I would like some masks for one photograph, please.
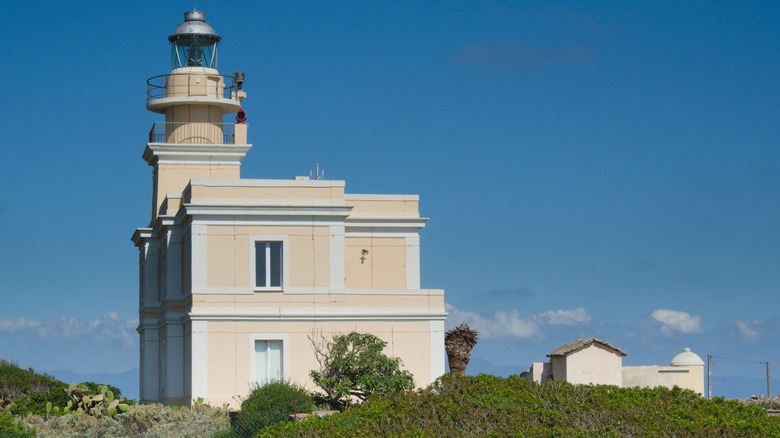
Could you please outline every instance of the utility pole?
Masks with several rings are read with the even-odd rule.
[[[767,389],[767,398],[771,400],[771,378],[770,367],[770,363],[768,360],[766,363]]]
[[[708,355],[707,376],[707,399],[711,399],[712,385],[712,357],[709,353]]]

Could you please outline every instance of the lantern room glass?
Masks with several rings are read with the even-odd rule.
[[[193,37],[195,38],[184,38],[176,40],[171,43],[172,51],[172,68],[189,67],[203,67],[217,69],[218,51],[218,42],[211,39]]]

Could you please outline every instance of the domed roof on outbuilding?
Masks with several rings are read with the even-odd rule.
[[[680,353],[673,358],[670,364],[672,366],[685,366],[704,365],[703,360],[696,354],[692,352],[690,348],[686,347],[683,352]]]

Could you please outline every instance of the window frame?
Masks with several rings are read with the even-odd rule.
[[[281,379],[286,382],[289,378],[290,348],[289,335],[276,333],[256,333],[249,335],[249,384],[250,388],[256,385],[260,385],[268,382],[261,382],[257,375],[256,350],[256,343],[259,341],[274,341],[281,342]]]
[[[281,235],[253,235],[250,239],[249,251],[250,253],[250,285],[253,291],[257,292],[272,291],[284,291],[288,283],[288,256],[289,250],[288,237]],[[281,243],[281,261],[282,265],[280,282],[280,286],[257,286],[256,251],[256,245],[259,243]],[[271,264],[269,259],[266,264]],[[270,276],[270,272],[266,275]]]

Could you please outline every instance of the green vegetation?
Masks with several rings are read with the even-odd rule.
[[[780,436],[780,417],[768,417],[766,409],[723,399],[706,400],[693,392],[676,388],[621,388],[609,386],[572,385],[562,381],[548,382],[544,387],[514,375],[506,379],[487,375],[473,376],[447,375],[426,389],[383,397],[372,397],[366,403],[330,417],[309,419],[298,423],[279,423],[262,430],[259,436],[267,437],[290,436],[407,436],[428,437],[449,436],[614,437],[637,436],[647,437],[692,436],[766,437]]]
[[[31,368],[25,370],[10,362],[0,359],[0,408],[4,409],[13,414],[23,416],[29,413],[45,415],[47,401],[56,406],[63,406],[67,404],[68,398],[65,392],[66,384],[46,374],[38,374]]]
[[[123,399],[115,397],[112,391],[105,385],[99,385],[97,394],[91,391],[82,387],[71,384],[65,392],[70,399],[65,407],[63,407],[63,412],[73,411],[81,413],[82,412],[92,416],[114,416],[118,412],[128,412],[130,406],[125,403]],[[52,412],[56,414],[60,413],[59,407],[52,408],[51,404],[47,402],[46,409],[47,413]]]
[[[313,399],[303,387],[289,382],[281,381],[276,381],[254,388],[241,405],[241,411],[232,425],[236,436],[255,436],[257,432],[263,428],[275,423],[288,420],[291,414],[298,413],[311,413],[315,407]]]
[[[388,395],[401,391],[407,391],[414,388],[414,379],[411,373],[400,369],[402,364],[400,358],[391,358],[382,353],[387,343],[374,335],[352,332],[345,335],[335,335],[332,341],[323,346],[315,346],[315,353],[320,366],[320,371],[312,370],[310,376],[314,383],[323,390],[322,398],[333,406],[342,407],[349,405],[353,396],[363,401],[372,395]]]
[[[78,386],[89,391],[92,394],[101,394],[101,387],[105,387],[107,391],[111,393],[115,398],[121,398],[122,394],[120,389],[111,385],[105,384],[96,383],[96,382],[87,381],[78,384]]]
[[[603,437],[695,437],[780,437],[780,417],[769,417],[766,410],[778,407],[775,400],[731,401],[720,398],[707,400],[693,392],[676,388],[622,388],[600,385],[574,385],[561,381],[552,381],[543,386],[516,376],[511,377],[446,375],[427,388],[409,392],[399,360],[383,356],[384,342],[373,336],[354,333],[335,338],[328,346],[325,364],[331,365],[334,383],[349,381],[347,397],[357,396],[354,391],[360,391],[368,400],[329,417],[312,417],[300,422],[287,421],[291,413],[311,412],[314,408],[312,397],[300,386],[285,382],[274,382],[254,389],[242,405],[242,410],[231,424],[226,407],[215,408],[198,401],[191,407],[173,407],[151,404],[119,409],[118,398],[107,385],[67,386],[53,378],[0,361],[0,436],[18,438],[73,436],[85,437],[128,436],[150,438],[174,436],[211,437],[404,436],[427,437],[450,436]],[[71,396],[70,405],[52,401],[57,389]],[[399,375],[401,384],[371,382]],[[67,412],[57,411],[57,404],[68,407]]]
[[[301,386],[291,383],[283,381],[274,381],[261,386],[255,387],[241,405],[241,412],[254,414],[276,410],[282,410],[288,413],[309,413],[315,408],[313,400],[307,391]]]
[[[165,406],[157,404],[134,405],[128,412],[112,416],[91,416],[84,413],[73,413],[61,416],[28,416],[23,421],[36,431],[39,437],[78,437],[89,438],[122,437],[159,438],[175,437],[206,438],[225,430],[229,430],[228,412],[226,408],[218,408],[203,404],[194,404],[191,408]]]
[[[0,436],[14,438],[25,438],[29,437],[33,438],[36,436],[35,432],[27,429],[19,419],[10,413],[2,410],[0,410]]]

